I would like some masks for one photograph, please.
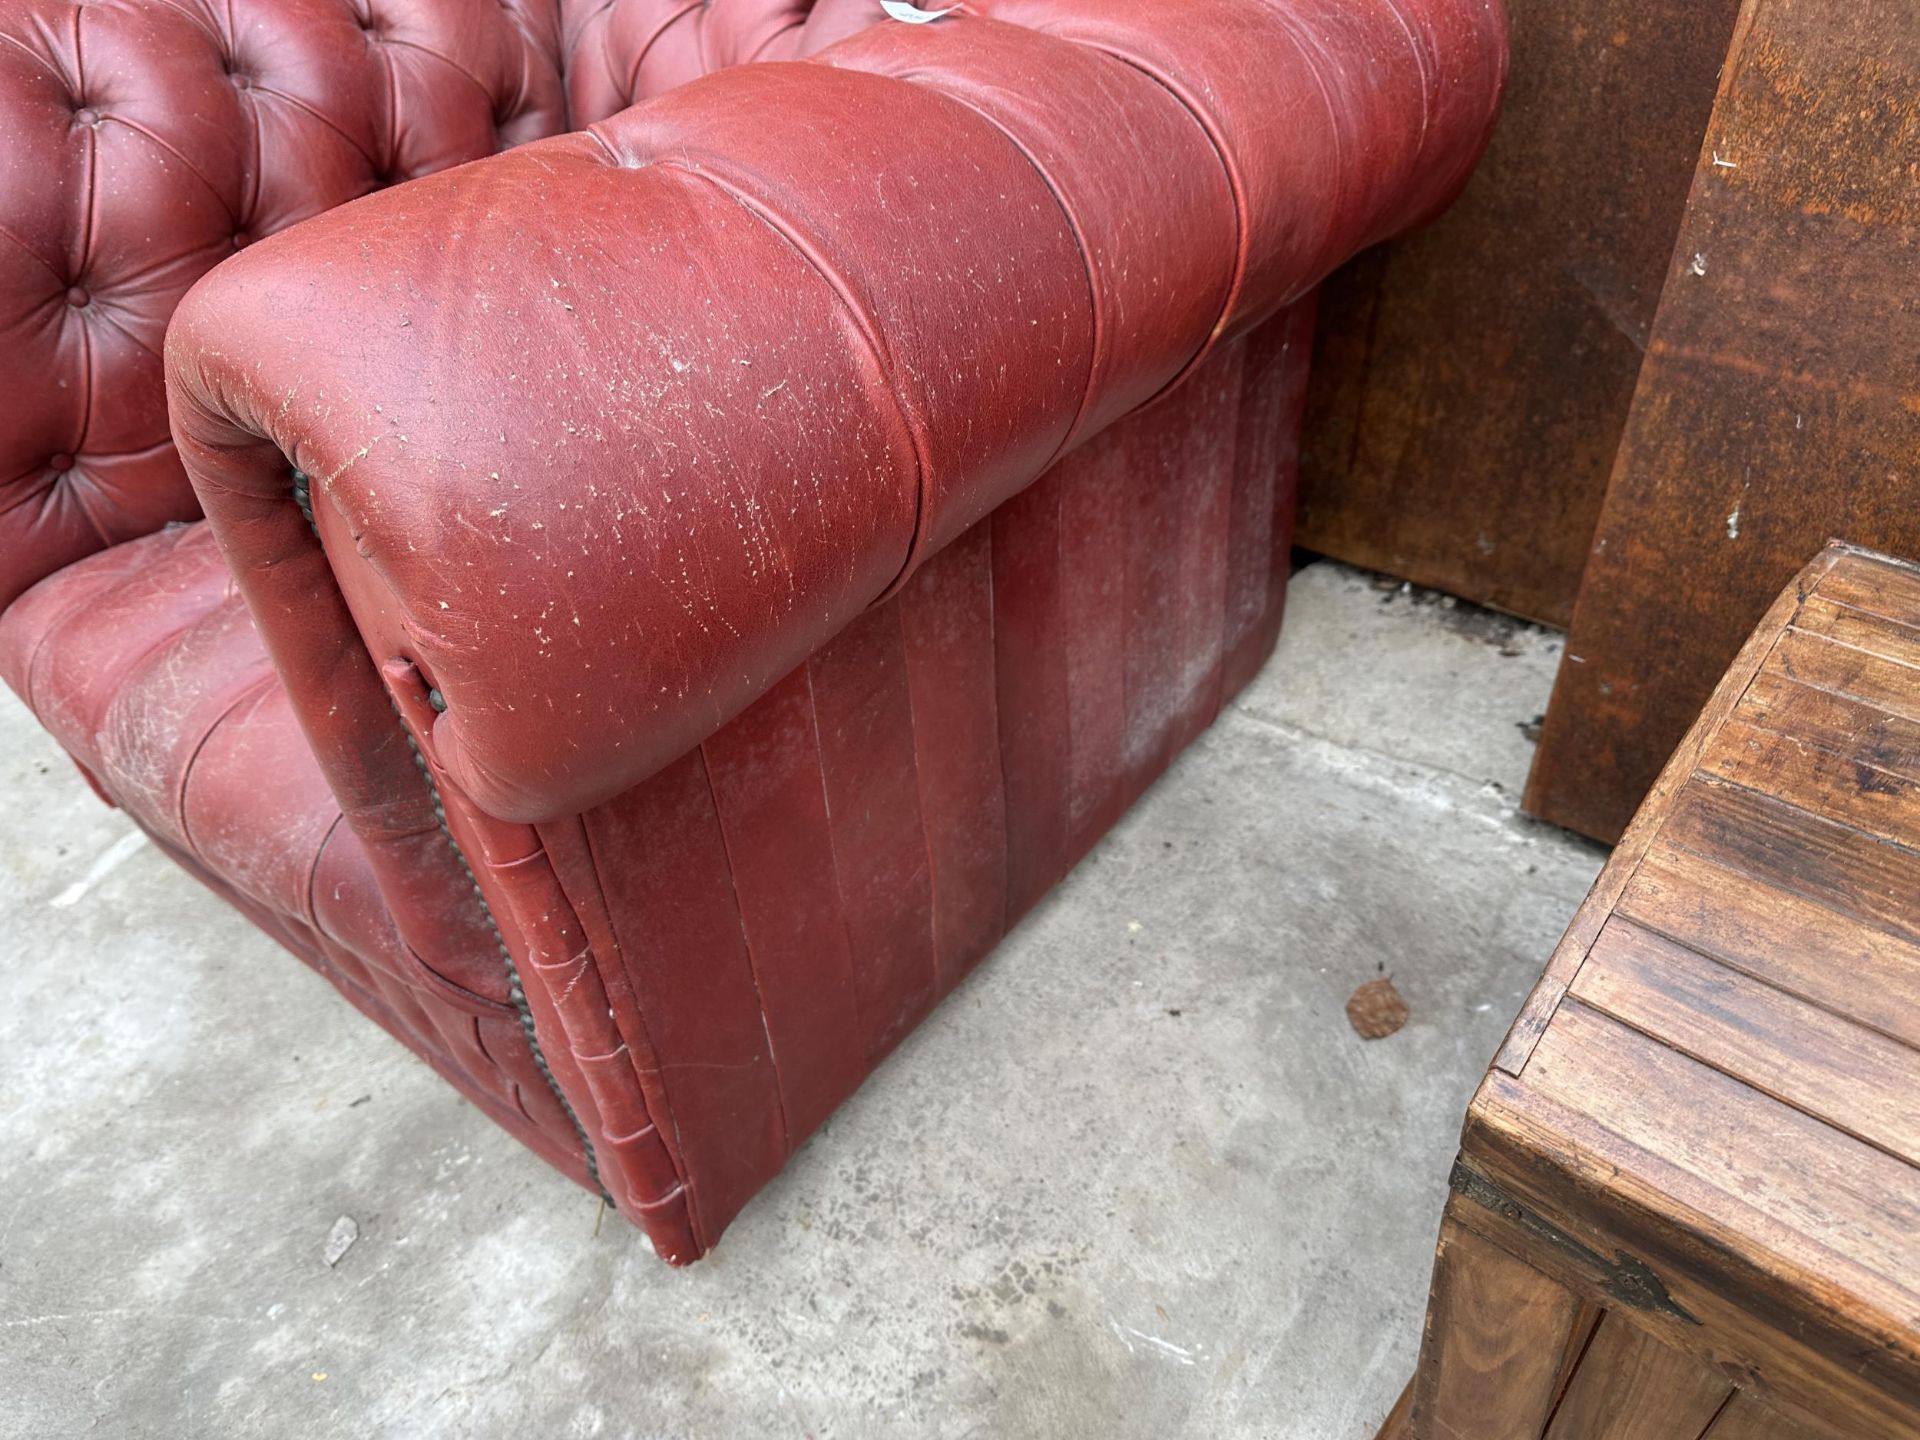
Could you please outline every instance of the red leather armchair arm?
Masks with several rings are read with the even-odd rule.
[[[524,822],[577,812],[643,779],[733,716],[841,626],[1076,442],[1174,383],[1214,343],[1267,317],[1356,249],[1426,216],[1462,183],[1489,129],[1504,67],[1503,16],[1491,0],[1003,0],[930,25],[879,24],[807,62],[725,70],[593,127],[371,197],[253,247],[195,288],[168,333],[168,377],[175,435],[195,485],[323,753],[354,766],[356,725],[386,723],[373,686],[366,650],[398,690],[434,688],[431,757],[485,812]],[[319,559],[296,505],[309,506],[328,559]],[[347,612],[367,649],[351,655]]]

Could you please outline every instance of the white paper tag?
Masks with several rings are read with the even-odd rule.
[[[938,19],[960,8],[957,4],[943,9],[931,11],[921,9],[905,0],[880,0],[881,7],[888,16],[897,21],[914,24],[925,24]]]

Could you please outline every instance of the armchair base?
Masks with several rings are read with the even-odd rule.
[[[1179,392],[1086,445],[933,558],[900,593],[861,617],[728,726],[656,776],[574,820],[537,827],[538,851],[503,864],[487,841],[467,847],[506,897],[507,934],[537,938],[557,893],[593,943],[589,957],[519,956],[545,1047],[592,1142],[606,1188],[669,1261],[696,1259],[790,1153],[1107,829],[1258,668],[1277,638],[1289,554],[1296,429],[1312,324],[1310,300],[1214,355]],[[205,522],[119,545],[44,580],[0,616],[0,671],[93,782],[172,858],[304,961],[543,1158],[589,1185],[580,1137],[526,1039],[491,937],[476,926],[457,976],[429,967],[404,943]],[[537,863],[550,890],[525,883]]]

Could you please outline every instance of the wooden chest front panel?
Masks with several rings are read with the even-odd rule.
[[[1730,1394],[1751,1397],[1814,1435],[1920,1436],[1920,570],[1833,546],[1782,596],[1673,760],[1573,924],[1469,1112],[1452,1220],[1701,1366]],[[1667,1418],[1693,1440],[1681,1406]]]

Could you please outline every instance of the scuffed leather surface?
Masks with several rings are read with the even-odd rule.
[[[978,18],[870,27],[806,65],[756,64],[713,74],[594,127],[392,191],[255,248],[188,298],[170,338],[176,429],[209,512],[282,495],[287,457],[311,475],[344,592],[359,615],[391,617],[396,647],[448,698],[431,749],[461,790],[491,815],[530,822],[584,810],[650,775],[714,730],[1102,419],[1175,382],[1205,350],[1299,296],[1341,256],[1427,214],[1460,185],[1490,126],[1504,61],[1503,21],[1485,0],[1212,0],[1186,5],[1008,0]],[[1163,194],[1182,198],[1186,232],[1171,238],[1146,218]],[[1059,106],[1030,98],[1039,74],[1082,78]]]
[[[159,350],[177,300],[203,271],[258,239],[369,191],[566,128],[570,87],[581,122],[751,52],[796,9],[780,0],[584,0],[87,0],[20,0],[0,20],[0,375],[0,668],[104,796],[125,806],[163,850],[315,967],[543,1155],[584,1179],[581,1146],[521,1035],[497,949],[412,776],[397,816],[382,794],[361,792],[358,828],[345,825],[208,532],[192,526],[140,544],[119,544],[199,514],[167,429]],[[396,933],[388,904],[407,917],[418,949]],[[868,23],[872,7],[842,7],[851,23]]]
[[[694,1259],[824,1116],[1095,839],[1265,658],[1279,621],[1308,306],[1254,330],[1350,250],[1443,204],[1478,150],[1504,63],[1498,13],[1464,0],[1221,5],[989,3],[961,22],[873,29],[869,0],[526,3],[506,12],[527,68],[553,74],[581,120],[720,67],[828,51],[824,65],[764,65],[694,84],[581,136],[407,187],[257,246],[207,285],[182,327],[182,429],[231,571],[199,527],[171,530],[65,569],[0,618],[0,671],[165,850],[273,933],[555,1164],[586,1180],[586,1155],[518,1030],[489,918],[515,956],[554,1078],[594,1146],[601,1180],[670,1261]],[[406,732],[419,736],[483,910],[415,771]],[[322,548],[290,498],[288,456],[315,474]],[[239,594],[271,642],[276,684]],[[0,513],[0,579],[14,557]]]
[[[590,122],[722,65],[821,44],[876,14],[870,4],[837,4],[835,24],[805,26],[807,5],[785,0],[100,0],[8,0],[0,19],[0,365],[0,610],[31,583],[92,551],[200,513],[168,434],[161,361],[164,328],[181,295],[207,270],[248,244],[373,190]]]
[[[1036,1],[937,26],[866,29],[807,65],[760,64],[714,74],[597,127],[385,194],[260,246],[191,295],[169,342],[177,434],[203,500],[347,815],[373,856],[431,810],[380,715],[390,698],[413,735],[521,974],[555,1077],[587,1128],[606,1187],[672,1261],[697,1257],[787,1154],[1203,726],[1269,650],[1279,618],[1291,436],[1306,348],[1301,296],[1344,253],[1430,212],[1460,184],[1489,126],[1505,55],[1499,13],[1479,3],[1112,6]],[[317,540],[288,496],[291,464],[312,477]],[[415,900],[399,899],[395,921],[413,944]]]
[[[596,1142],[604,1183],[671,1261],[697,1257],[824,1118],[1080,857],[1265,659],[1278,633],[1290,545],[1294,447],[1311,331],[1308,305],[1213,356],[1168,403],[1119,423],[932,557],[892,599],[860,616],[730,723],[642,784],[578,817],[536,826],[537,847],[494,901],[525,925],[534,984],[555,1001],[555,1040],[574,1052],[602,1117],[628,1117]],[[480,835],[521,835],[523,829],[468,816]]]
[[[458,961],[432,970],[401,942],[358,835],[346,825],[206,526],[177,526],[90,557],[26,593],[0,617],[0,673],[96,782],[165,852],[309,964],[539,1153],[577,1178],[585,1178],[578,1138],[536,1069],[507,994],[498,954],[469,903],[440,918],[454,941],[444,953]]]

